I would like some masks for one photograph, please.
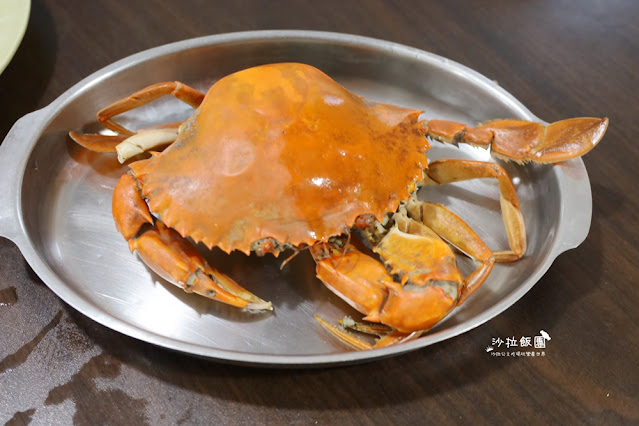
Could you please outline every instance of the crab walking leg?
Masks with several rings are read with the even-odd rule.
[[[390,329],[386,330],[386,334],[382,334],[375,328],[367,324],[363,324],[354,322],[347,324],[345,320],[339,321],[343,328],[340,328],[328,322],[319,316],[315,315],[316,320],[328,331],[341,341],[358,350],[366,350],[394,345],[414,340],[422,335],[424,331],[420,331],[409,333],[403,333]],[[373,345],[366,341],[346,331],[345,328],[349,328],[369,334],[376,334],[380,336],[379,340]]]
[[[428,136],[439,141],[452,144],[465,143],[476,146],[490,147],[492,154],[501,159],[523,163],[531,161],[538,163],[555,163],[564,161],[584,155],[596,146],[603,136],[608,126],[608,119],[584,117],[558,121],[547,125],[541,123],[522,120],[492,120],[473,128],[463,124],[442,120],[431,120],[426,123]]]
[[[154,84],[138,91],[129,96],[119,100],[104,108],[97,113],[97,120],[109,129],[121,134],[133,135],[135,133],[129,130],[112,120],[113,117],[120,114],[147,104],[166,95],[171,95],[195,108],[197,108],[203,101],[205,94],[188,86],[183,83],[175,81],[176,82],[165,82]]]
[[[229,277],[209,266],[194,246],[173,229],[167,227],[159,220],[153,218],[138,190],[135,178],[130,175],[124,175],[117,184],[114,191],[112,207],[117,229],[128,242],[131,251],[135,250],[145,263],[161,277],[188,292],[194,292],[201,295],[236,307],[260,310],[272,310],[271,303],[263,300],[247,291]]]
[[[106,153],[112,153],[117,151],[117,146],[131,136],[127,135],[119,135],[83,134],[78,133],[72,130],[69,135],[73,141],[86,148],[92,151]]]
[[[81,134],[73,131],[68,134],[75,142],[90,150],[98,152],[118,152],[118,159],[122,162],[131,157],[152,148],[172,142],[176,138],[178,123],[170,123],[133,132],[111,119],[117,115],[144,105],[166,95],[171,95],[195,108],[199,106],[204,98],[205,94],[190,87],[180,82],[164,82],[149,86],[125,98],[119,100],[99,111],[96,118],[107,128],[119,134],[115,135]],[[144,135],[143,139],[125,140],[137,134]],[[125,145],[120,146],[124,141]]]
[[[369,350],[374,348],[374,346],[362,339],[353,335],[345,330],[334,325],[328,322],[322,318],[315,314],[315,318],[325,330],[329,331],[330,333],[344,343],[345,343],[355,349],[360,350]]]
[[[132,136],[120,134],[116,135],[88,134],[81,134],[74,131],[69,132],[70,138],[80,145],[92,151],[106,153],[113,153],[118,152],[118,158],[121,163],[133,156],[157,147],[173,142],[176,138],[181,122],[167,123],[143,129],[139,129],[137,133]]]
[[[152,149],[158,147],[171,143],[177,138],[178,132],[178,128],[165,128],[163,129],[158,129],[141,132],[129,137],[116,146],[115,148],[118,155],[118,162],[123,163],[130,158],[143,153]]]
[[[111,153],[117,152],[119,162],[123,163],[130,158],[147,151],[167,145],[175,141],[179,132],[179,125],[182,123],[167,123],[149,128],[141,129],[135,134],[131,136],[125,135],[80,134],[73,131],[69,132],[69,136],[78,144],[88,149],[96,152]]]
[[[445,159],[432,162],[426,171],[425,184],[442,184],[478,178],[496,178],[499,186],[501,211],[509,243],[510,250],[497,251],[493,253],[496,262],[511,262],[519,259],[525,254],[527,246],[525,226],[517,195],[511,180],[506,171],[497,163],[466,160]]]

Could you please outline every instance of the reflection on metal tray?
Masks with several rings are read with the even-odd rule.
[[[444,118],[472,124],[499,116],[536,120],[533,114],[494,82],[461,65],[432,54],[389,42],[341,34],[300,31],[262,31],[211,36],[167,45],[137,54],[108,66],[77,84],[47,107],[19,119],[0,148],[0,234],[14,241],[40,278],[68,304],[101,324],[136,338],[171,349],[224,361],[267,366],[312,366],[358,362],[406,352],[456,336],[496,316],[524,295],[550,266],[556,255],[581,243],[589,230],[591,211],[590,184],[582,161],[577,159],[556,167],[504,165],[515,182],[528,229],[528,255],[517,263],[496,266],[490,278],[470,300],[422,338],[404,345],[365,352],[351,351],[327,333],[314,319],[315,312],[328,320],[357,314],[315,279],[314,263],[308,254],[297,256],[280,272],[278,259],[211,252],[211,261],[251,291],[273,302],[274,313],[248,313],[183,292],[154,275],[128,248],[123,238],[116,232],[110,212],[111,195],[115,182],[125,170],[111,155],[88,152],[74,145],[67,137],[68,129],[97,130],[94,113],[105,105],[147,85],[165,80],[180,80],[204,91],[223,75],[258,64],[289,61],[304,62],[320,68],[354,92],[367,97],[425,111],[428,118]],[[492,248],[506,247],[507,241],[499,211],[498,191],[495,182],[478,180],[464,183],[422,189],[419,197],[448,205],[470,223]],[[191,112],[180,102],[167,98],[122,116],[127,123],[137,126],[185,119]],[[433,145],[428,158],[450,157],[489,160],[490,156],[482,149]]]

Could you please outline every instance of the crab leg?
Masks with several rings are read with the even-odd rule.
[[[155,272],[166,280],[188,292],[194,292],[201,295],[236,307],[260,310],[272,310],[271,303],[261,299],[246,290],[226,275],[209,266],[194,246],[173,229],[167,227],[159,220],[153,218],[138,190],[135,178],[130,175],[124,175],[115,187],[112,207],[117,229],[128,242],[131,251],[135,250],[145,263]]]
[[[496,178],[498,182],[500,191],[500,205],[509,243],[510,249],[494,252],[494,257],[497,262],[511,262],[520,258],[525,254],[527,246],[524,220],[515,189],[506,171],[497,163],[466,160],[446,159],[432,162],[426,171],[425,184],[442,184],[478,178]]]
[[[115,152],[118,145],[131,136],[127,135],[112,135],[90,134],[81,134],[71,130],[68,135],[78,144],[94,152],[111,153]]]
[[[118,152],[118,158],[121,163],[133,156],[157,147],[171,143],[176,139],[180,122],[175,123],[168,123],[148,128],[140,129],[133,136],[122,134],[113,135],[91,134],[81,134],[74,131],[69,132],[69,136],[78,144],[92,151],[106,153],[111,153]]]
[[[394,215],[395,224],[374,247],[374,251],[379,254],[386,267],[351,244],[342,249],[336,249],[327,244],[312,247],[311,252],[317,264],[317,277],[332,291],[365,315],[364,320],[381,323],[390,327],[384,335],[384,328],[360,324],[349,320],[341,322],[343,326],[367,333],[380,335],[381,339],[373,345],[319,318],[319,322],[330,332],[342,341],[358,349],[387,346],[415,339],[443,319],[452,309],[460,304],[480,287],[492,270],[494,263],[493,254],[467,224],[443,206],[411,199],[407,205]],[[476,260],[478,267],[464,279],[457,268],[454,254],[443,238]],[[399,276],[399,282],[393,279],[393,275]]]
[[[341,341],[358,350],[366,350],[394,345],[410,341],[420,337],[423,331],[418,331],[410,333],[402,333],[387,327],[371,326],[373,325],[354,322],[349,317],[339,321],[342,329],[328,322],[322,318],[316,315],[315,318],[323,327]],[[374,345],[346,331],[346,329],[350,329],[367,334],[379,335],[379,338]]]
[[[364,320],[377,323],[381,321],[380,316],[384,305],[389,296],[388,286],[393,284],[393,278],[381,263],[352,244],[348,245],[342,249],[337,249],[325,243],[312,246],[310,251],[317,264],[316,270],[318,278],[333,292],[360,312],[365,315]],[[374,346],[368,342],[316,316],[319,323],[328,331],[343,342],[356,349],[363,350],[384,346],[402,341],[407,341],[419,336],[422,332],[414,333],[406,333],[398,332],[389,327],[358,323],[349,319],[340,321],[343,327],[347,327],[369,334],[375,334],[381,337]]]
[[[112,118],[127,111],[140,107],[166,95],[171,95],[195,108],[199,106],[204,98],[205,94],[190,87],[180,82],[164,82],[149,86],[111,104],[98,112],[97,119],[107,128],[119,134],[115,135],[83,134],[72,132],[68,133],[74,141],[88,149],[99,152],[116,152],[116,147],[128,138],[138,134],[145,135],[141,138],[129,142],[127,147],[119,148],[119,158],[122,162],[127,158],[149,149],[174,141],[179,123],[173,123],[157,126],[150,130],[134,132],[115,122]]]
[[[113,117],[120,114],[147,104],[166,95],[171,95],[195,108],[199,106],[204,98],[205,94],[182,83],[177,81],[173,82],[165,82],[154,84],[138,91],[129,96],[119,100],[104,108],[97,113],[97,120],[109,129],[121,134],[133,135],[134,133],[112,120]]]
[[[137,155],[158,147],[169,144],[176,140],[178,133],[178,128],[163,128],[144,131],[138,133],[125,139],[115,147],[115,149],[118,155],[118,162],[123,163],[128,159]]]
[[[406,214],[401,210],[393,216],[396,224],[374,249],[391,269],[391,273],[398,274],[404,285],[407,281],[420,286],[433,282],[441,282],[444,289],[450,293],[451,289],[444,287],[451,283],[462,282],[456,289],[460,292],[455,300],[455,306],[461,304],[480,287],[492,271],[495,260],[492,252],[475,232],[460,218],[445,207],[436,203],[420,202],[412,197],[406,205]],[[462,280],[450,247],[442,239],[462,251],[477,262],[477,268]],[[424,329],[427,330],[440,320],[444,316]],[[414,259],[414,253],[422,254],[418,259]],[[412,327],[401,331],[411,331],[417,329]],[[392,325],[384,320],[385,324]]]
[[[480,287],[490,274],[496,260],[493,253],[473,230],[460,218],[442,205],[428,202],[419,202],[414,198],[410,198],[406,206],[409,219],[408,226],[402,225],[401,216],[396,215],[399,226],[404,226],[409,232],[422,234],[428,231],[434,232],[449,243],[473,259],[478,264],[477,268],[464,279],[464,284],[457,305],[461,304]],[[415,224],[424,225],[423,229]]]
[[[521,120],[495,120],[484,123],[476,127],[468,127],[464,124],[441,120],[431,120],[426,123],[428,136],[439,141],[452,144],[465,143],[476,146],[490,147],[491,151],[496,157],[521,163],[529,162],[546,163],[554,163],[564,161],[584,155],[588,152],[601,140],[608,126],[608,119],[584,117],[563,120],[546,125],[540,123]]]
[[[382,264],[350,243],[342,249],[337,249],[327,243],[321,243],[310,247],[309,250],[316,262],[316,269],[317,277],[333,292],[360,312],[366,315],[365,320],[376,322],[380,322],[380,311],[388,296],[388,290],[385,283],[393,282],[393,279]]]

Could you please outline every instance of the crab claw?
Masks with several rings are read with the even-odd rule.
[[[332,291],[364,315],[364,320],[385,325],[365,325],[351,321],[342,321],[342,326],[361,332],[381,336],[379,340],[373,345],[317,317],[321,325],[340,340],[357,349],[369,349],[373,347],[381,347],[414,339],[436,324],[457,305],[463,286],[462,278],[455,265],[454,256],[449,246],[436,236],[414,236],[394,228],[375,249],[387,262],[391,268],[390,274],[384,264],[350,244],[342,249],[337,249],[328,244],[321,244],[311,247],[310,251],[317,264],[317,277]],[[399,273],[401,283],[395,282],[391,273]],[[419,253],[418,259],[413,253]]]
[[[361,313],[367,315],[364,319],[375,322],[379,322],[380,311],[388,296],[388,291],[386,283],[392,283],[393,279],[382,264],[372,257],[364,253],[351,243],[342,249],[337,249],[327,243],[321,243],[310,247],[309,251],[316,262],[316,275],[324,284],[328,288]]]
[[[390,269],[391,274],[396,274],[401,282],[388,282],[389,296],[383,308],[383,313],[380,317],[382,323],[386,324],[401,332],[408,333],[419,330],[428,330],[444,318],[458,303],[464,286],[462,277],[456,265],[455,256],[450,246],[435,235],[420,235],[402,231],[394,226],[374,249]]]
[[[357,349],[368,349],[397,344],[415,339],[438,323],[479,288],[491,272],[495,262],[492,252],[465,222],[443,206],[411,199],[392,218],[393,226],[379,237],[371,234],[369,239],[381,262],[349,243],[343,246],[329,243],[317,244],[309,249],[317,265],[317,276],[328,288],[364,315],[364,320],[379,324],[374,325],[357,323],[349,319],[341,321],[343,327],[369,334],[376,334],[381,338],[373,345],[317,317],[321,325],[340,340]],[[464,278],[457,267],[455,255],[449,243],[476,261],[477,268]]]
[[[375,323],[384,322],[388,313],[384,311],[383,306],[389,298],[389,286],[394,287],[393,279],[384,266],[378,261],[351,244],[341,249],[337,249],[329,244],[322,243],[310,247],[310,251],[317,264],[316,270],[318,278],[323,282],[325,286],[361,313],[365,315],[364,320]],[[374,324],[365,324],[353,321],[351,318],[340,321],[341,327],[336,326],[316,315],[316,319],[324,328],[341,341],[358,350],[366,350],[375,347],[381,347],[411,340],[419,336],[421,332],[410,333],[398,332],[388,325]],[[381,338],[373,345],[363,339],[348,332],[346,328],[368,334],[375,334]]]
[[[529,162],[544,163],[555,163],[564,161],[584,155],[596,146],[603,136],[608,126],[608,119],[584,117],[563,120],[546,125],[541,123],[522,120],[493,120],[472,128],[460,123],[441,120],[429,120],[427,125],[429,137],[447,143],[465,143],[476,146],[490,147],[492,154],[504,160],[510,160],[521,163]]]
[[[272,310],[272,305],[249,292],[229,277],[210,266],[193,245],[176,231],[164,225],[160,220],[153,218],[137,188],[135,178],[130,175],[124,175],[115,187],[113,198],[113,214],[118,231],[128,240],[130,251],[136,251],[146,265],[163,278],[186,291],[195,293],[233,306],[255,310]]]
[[[192,292],[233,306],[255,310],[272,310],[272,304],[261,299],[246,290],[229,277],[208,265],[194,246],[172,229],[165,226],[157,220],[155,226],[138,237],[128,241],[131,251],[135,250],[147,266],[163,278],[187,292]]]

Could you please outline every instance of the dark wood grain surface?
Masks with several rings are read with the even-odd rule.
[[[64,0],[34,0],[25,38],[12,62],[0,76],[0,141],[19,117],[47,105],[83,77],[117,60],[150,47],[198,36],[255,29],[313,29],[358,34],[398,42],[451,58],[495,80],[541,118],[550,121],[573,116],[609,116],[611,124],[604,141],[584,159],[592,184],[593,214],[589,238],[579,247],[560,256],[534,288],[510,309],[487,323],[460,336],[406,355],[358,366],[308,370],[263,369],[224,365],[171,352],[130,338],[95,323],[58,299],[32,271],[12,242],[0,238],[0,423],[17,424],[496,424],[639,424],[639,267],[639,192],[637,188],[639,116],[639,2],[633,0],[533,1],[316,1]],[[542,357],[494,357],[484,351],[493,339],[536,334],[543,328],[552,336]]]

